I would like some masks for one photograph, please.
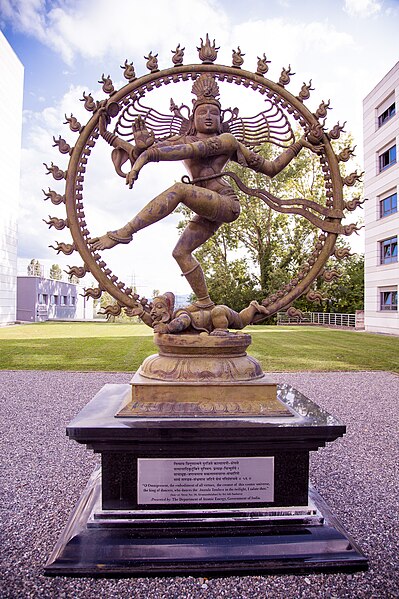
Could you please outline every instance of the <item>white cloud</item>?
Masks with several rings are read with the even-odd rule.
[[[12,22],[16,30],[21,32],[26,33],[43,41],[45,30],[45,20],[46,4],[45,0],[0,0],[0,14],[3,20]]]
[[[172,4],[161,0],[153,0],[149,3],[127,0],[93,0],[61,2],[55,4],[48,10],[45,0],[0,0],[5,19],[12,22],[16,29],[34,37],[60,54],[66,63],[71,64],[79,57],[90,59],[101,58],[105,56],[114,57],[119,60],[129,52],[131,56],[142,56],[151,50],[158,52],[170,63],[171,51],[179,42],[184,46],[189,38],[193,38],[199,43],[198,35],[212,34],[212,30],[218,33],[219,41],[224,41],[219,33],[227,30],[228,19],[223,10],[210,0],[190,0],[189,7],[184,0],[174,0]]]
[[[324,56],[335,53],[339,50],[347,50],[355,45],[354,39],[349,33],[337,30],[335,26],[327,22],[319,21],[313,21],[306,23],[298,21],[290,22],[280,18],[271,18],[271,19],[243,22],[235,26],[231,36],[238,40],[245,40],[242,45],[248,55],[258,55],[261,50],[266,52],[268,58],[272,59],[277,56],[282,66],[287,67],[289,62],[295,67],[298,59],[306,54],[312,57],[312,62],[319,55]]]
[[[380,12],[382,7],[382,3],[375,0],[345,0],[345,5],[344,9],[350,16],[363,18],[372,16]]]

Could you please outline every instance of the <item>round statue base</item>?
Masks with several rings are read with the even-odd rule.
[[[159,353],[146,358],[131,382],[132,388],[132,399],[115,415],[119,417],[206,416],[227,416],[231,417],[254,416],[292,416],[290,410],[277,399],[277,384],[264,374],[258,361],[245,352],[251,342],[250,334],[230,333],[225,335],[184,335],[156,334],[154,340],[159,349]]]
[[[179,382],[233,382],[250,381],[262,378],[264,374],[258,361],[245,352],[251,343],[251,336],[247,334],[230,334],[220,336],[204,334],[192,335],[155,334],[154,341],[160,352],[145,359],[138,372],[143,377],[158,381]]]

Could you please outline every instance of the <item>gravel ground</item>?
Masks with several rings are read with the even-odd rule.
[[[43,576],[43,566],[98,459],[82,446],[67,440],[64,427],[106,382],[125,383],[131,378],[129,373],[2,372],[0,376],[2,418],[1,445],[1,556],[0,597],[5,598],[124,598],[151,599],[226,598],[230,599],[263,598],[399,598],[398,543],[399,472],[398,421],[399,376],[390,373],[378,372],[343,373],[280,373],[275,377],[281,382],[288,382],[343,421],[348,429],[346,436],[318,451],[311,459],[311,480],[371,561],[369,571],[351,574],[316,574],[273,576],[231,576],[226,578],[170,577],[124,579],[50,578]]]

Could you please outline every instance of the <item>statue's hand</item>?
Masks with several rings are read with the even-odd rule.
[[[136,169],[132,169],[128,174],[126,177],[126,183],[129,187],[129,189],[132,189],[135,180],[137,180],[138,176],[138,172]]]
[[[144,121],[142,117],[138,116],[133,123],[133,132],[137,154],[139,154],[144,151],[152,145],[155,141],[155,137],[153,131],[147,129]]]
[[[302,137],[300,140],[302,147],[306,148],[310,150],[314,153],[319,154],[324,151],[324,145],[321,143],[312,143],[305,138],[306,137]]]
[[[138,316],[142,316],[144,312],[144,310],[142,306],[138,306],[140,307],[130,308],[125,310],[129,317]]]
[[[254,300],[250,302],[250,305],[254,307],[258,313],[261,313],[267,315],[269,314],[269,310],[264,306],[260,304],[255,300]]]
[[[107,125],[109,124],[110,120],[110,118],[107,112],[107,109],[105,105],[103,105],[99,107],[98,111],[99,125],[99,129],[100,135],[102,135],[103,136],[107,129]]]
[[[159,323],[155,325],[154,326],[153,328],[156,333],[164,334],[169,332],[169,329],[168,324],[164,323]]]
[[[143,152],[137,159],[134,164],[134,166],[131,170],[126,177],[126,183],[130,189],[133,187],[134,182],[138,177],[139,173],[145,164],[147,164],[150,158],[150,154],[151,150]]]

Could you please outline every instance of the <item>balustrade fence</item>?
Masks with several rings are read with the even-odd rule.
[[[303,317],[295,316],[297,317],[288,316],[286,312],[277,312],[277,325],[290,324],[305,324],[345,327],[353,327],[360,328],[362,327],[357,327],[357,323],[356,314],[338,313],[303,312]]]

